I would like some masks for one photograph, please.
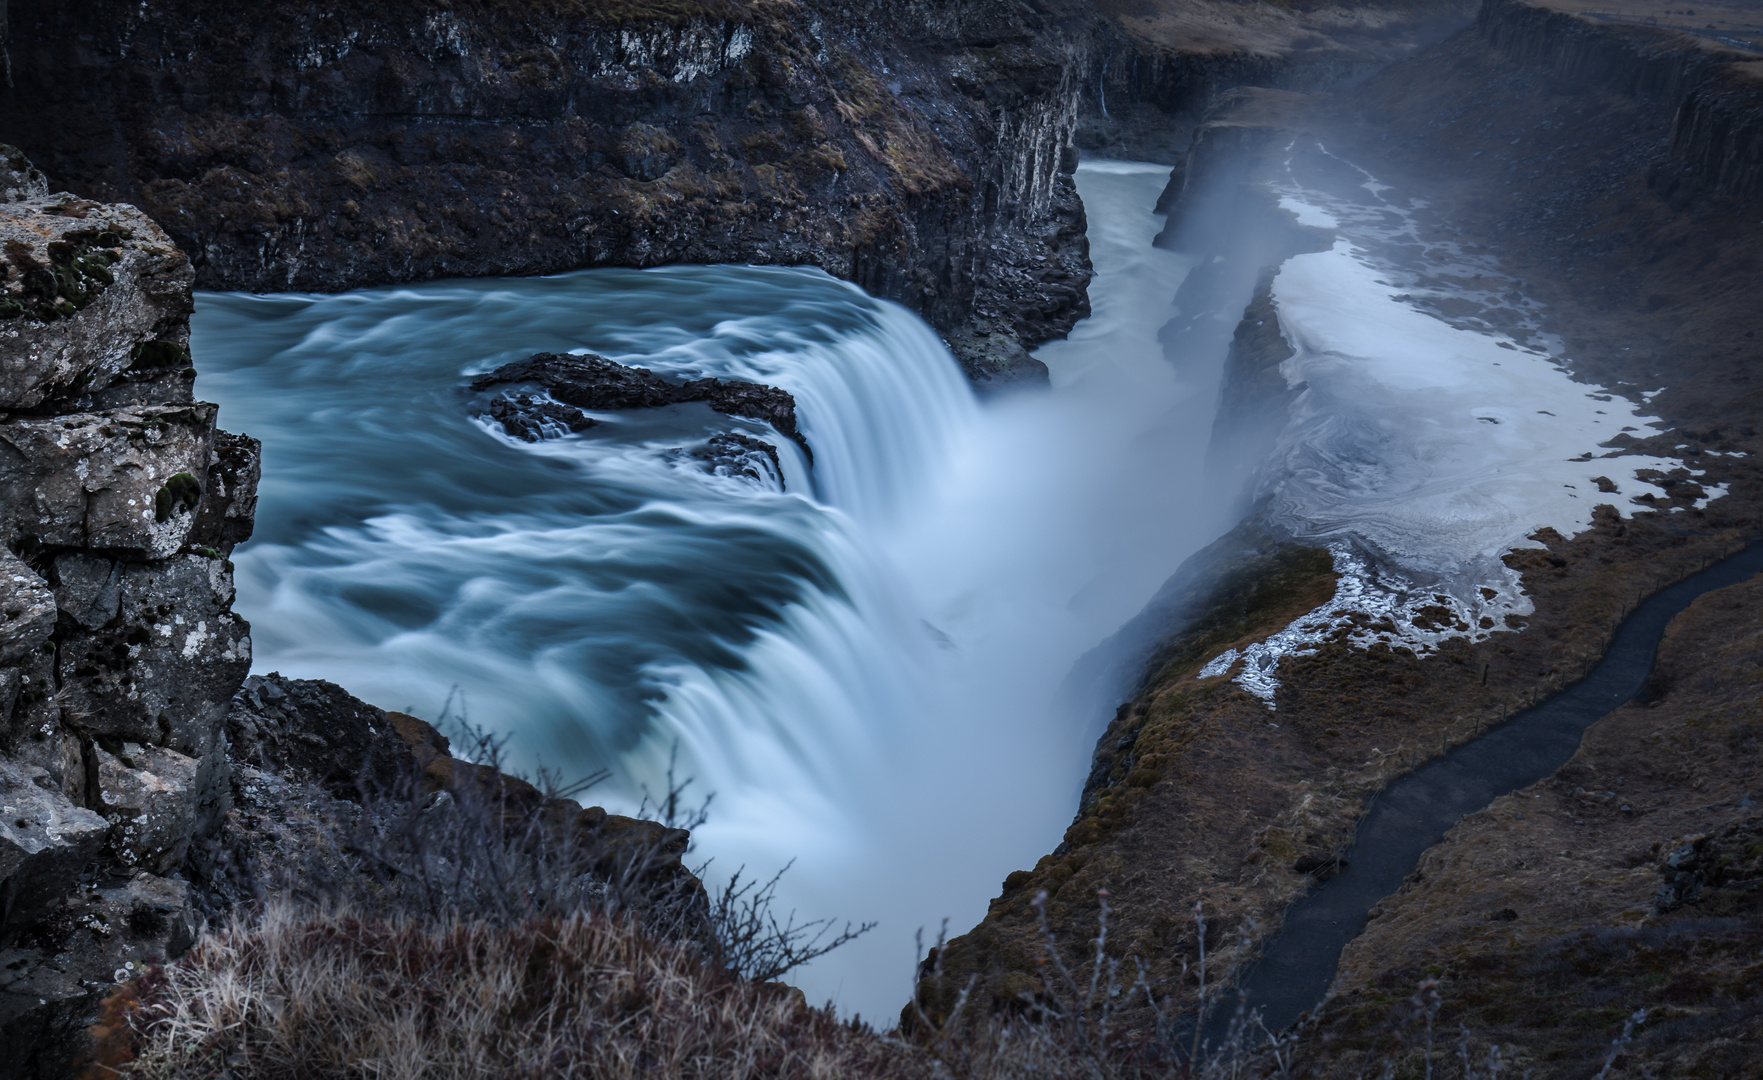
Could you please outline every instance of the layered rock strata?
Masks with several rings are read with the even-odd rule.
[[[1105,155],[1174,160],[1201,111],[1221,92],[1247,83],[1313,89],[1358,76],[1435,38],[1470,15],[1467,0],[1396,0],[1293,8],[1285,3],[1010,3],[664,0],[570,9],[466,4],[426,13],[304,4],[265,23],[244,10],[192,0],[144,14],[120,0],[85,0],[72,6],[13,0],[14,79],[0,89],[0,135],[88,192],[141,205],[192,255],[199,284],[213,288],[328,290],[444,276],[541,273],[601,265],[732,262],[816,265],[923,314],[979,383],[1045,376],[1025,350],[1064,333],[1087,312],[1088,265],[1081,208],[1068,175],[1082,147]]]
[[[1472,0],[1439,0],[1345,3],[1209,2],[1205,0],[1100,0],[1096,6],[1101,21],[1077,136],[1079,147],[1099,155],[1181,165],[1195,129],[1218,98],[1237,87],[1251,86],[1296,91],[1315,91],[1357,79],[1444,37],[1473,18],[1478,5]]]
[[[53,1073],[104,985],[189,946],[199,918],[181,870],[193,846],[215,827],[229,798],[223,716],[250,663],[249,627],[232,612],[231,549],[250,534],[258,467],[256,442],[217,430],[214,406],[192,400],[188,335],[193,269],[163,231],[134,209],[50,193],[45,179],[14,150],[0,149],[0,238],[5,258],[0,294],[0,435],[0,541],[7,598],[0,667],[0,889],[0,1024],[9,1074]]]

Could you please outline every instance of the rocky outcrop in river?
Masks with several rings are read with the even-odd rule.
[[[538,354],[475,377],[468,386],[476,393],[506,386],[530,385],[542,389],[552,400],[537,399],[527,394],[505,393],[489,402],[485,414],[501,423],[509,433],[530,442],[542,436],[547,423],[564,430],[584,430],[594,422],[578,410],[649,408],[700,401],[725,414],[759,420],[799,444],[812,462],[812,450],[798,429],[794,397],[776,387],[736,380],[704,378],[675,382],[649,370],[622,365],[595,354]],[[557,408],[558,402],[579,411]]]

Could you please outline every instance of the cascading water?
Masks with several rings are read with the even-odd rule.
[[[672,746],[715,803],[698,850],[716,856],[712,879],[743,864],[765,874],[796,858],[782,890],[785,907],[881,923],[878,931],[796,973],[808,994],[885,1022],[909,993],[914,930],[974,923],[1003,876],[1052,848],[1068,816],[1096,731],[1048,705],[1072,661],[1134,613],[1177,564],[1217,530],[1200,478],[1221,356],[1167,361],[1155,340],[1186,264],[1149,246],[1161,220],[1150,212],[1167,170],[1105,162],[1079,170],[1095,264],[1094,316],[1043,352],[1056,388],[978,403],[935,334],[904,310],[812,270],[741,267],[604,270],[533,279],[447,283],[328,296],[202,295],[194,325],[202,396],[221,402],[228,424],[265,442],[258,536],[238,553],[239,609],[253,621],[257,669],[334,680],[367,700],[433,717],[457,687],[476,722],[513,735],[518,757],[578,775],[608,765],[618,778],[597,797],[627,809],[641,784],[657,787]],[[816,461],[760,425],[693,405],[617,415],[581,435],[526,446],[469,417],[464,376],[538,350],[587,349],[666,373],[740,377],[789,389]],[[680,449],[732,428],[777,444],[787,490],[708,472]]]

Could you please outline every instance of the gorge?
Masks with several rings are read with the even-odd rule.
[[[175,956],[233,900],[206,884],[216,843],[258,844],[275,723],[435,755],[417,716],[504,732],[517,765],[613,775],[589,796],[630,813],[682,774],[716,801],[695,838],[709,883],[785,866],[784,907],[881,925],[791,976],[811,1001],[884,1023],[912,991],[912,931],[956,931],[922,970],[906,1026],[949,1017],[958,987],[1002,1015],[1045,992],[1046,931],[1081,950],[1105,898],[1117,915],[1107,955],[1145,969],[1177,1012],[1193,1005],[1199,900],[1216,984],[1299,958],[1315,984],[1274,1015],[1308,1017],[1310,1075],[1349,1075],[1375,1056],[1419,983],[1439,979],[1444,1012],[1545,1075],[1587,1075],[1634,1008],[1653,1010],[1623,1051],[1620,1075],[1738,1075],[1756,1059],[1755,582],[1734,576],[1665,623],[1657,672],[1545,767],[1451,808],[1368,895],[1336,966],[1303,942],[1305,913],[1398,846],[1364,851],[1387,800],[1572,696],[1649,596],[1750,544],[1757,524],[1759,56],[1736,8],[1702,27],[1649,26],[1568,0],[1487,0],[1481,5],[591,5],[583,10],[297,13],[272,28],[183,1],[155,11],[12,4],[4,138],[80,196],[138,202],[151,214],[50,193],[22,156],[11,160],[7,385],[16,508],[59,486],[88,493],[81,531],[18,520],[6,659],[8,806],[37,805],[67,839],[1,863],[8,1068],[59,1076],[124,955]],[[605,356],[661,386],[748,387],[745,411],[698,399],[642,410],[568,406],[539,366],[486,375],[537,354]],[[91,510],[133,494],[144,528]],[[352,813],[336,788],[315,814]]]
[[[517,756],[581,776],[609,766],[619,789],[598,795],[634,811],[643,786],[659,791],[676,742],[682,771],[716,799],[697,842],[721,864],[769,873],[796,859],[783,888],[787,906],[882,924],[874,933],[806,969],[804,990],[871,1017],[890,1014],[908,987],[914,930],[980,914],[974,898],[1058,836],[1063,799],[1080,782],[1086,734],[1049,706],[1064,670],[1209,537],[1202,480],[1168,484],[1204,454],[1221,354],[1172,370],[1155,341],[1186,264],[1151,247],[1166,168],[1101,163],[1079,169],[1099,282],[1096,314],[1043,353],[1058,392],[977,404],[952,358],[919,321],[817,271],[699,267],[485,281],[322,296],[199,295],[191,347],[207,359],[197,390],[265,443],[257,541],[238,556],[239,610],[253,621],[256,666],[301,678],[332,678],[363,698],[433,717],[447,705],[512,738]],[[579,437],[522,445],[467,411],[461,387],[470,373],[539,349],[589,349],[663,372],[759,381],[791,392],[815,464],[757,420],[737,429],[775,444],[783,483],[708,473],[684,449],[730,423],[697,405],[592,414],[600,425]],[[951,820],[997,823],[952,833]],[[1169,501],[1134,497],[1157,483]]]

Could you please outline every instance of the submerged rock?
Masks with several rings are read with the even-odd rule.
[[[525,394],[508,394],[490,401],[485,415],[501,425],[509,436],[529,443],[586,430],[598,423],[577,409],[559,403],[544,396]]]
[[[784,486],[783,474],[777,449],[768,442],[737,432],[714,435],[705,443],[687,451],[687,455],[701,464],[706,471],[718,476],[741,477],[782,490]]]
[[[797,427],[794,397],[786,391],[759,383],[708,378],[677,382],[644,368],[624,366],[598,355],[538,353],[527,359],[507,364],[472,380],[469,389],[480,392],[504,385],[537,384],[555,400],[546,402],[528,395],[506,395],[489,404],[483,414],[502,423],[512,436],[535,442],[547,423],[569,425],[546,409],[560,403],[580,409],[619,409],[652,407],[702,401],[721,413],[763,421],[799,444],[812,462],[812,451]],[[534,438],[525,433],[539,431]]]

